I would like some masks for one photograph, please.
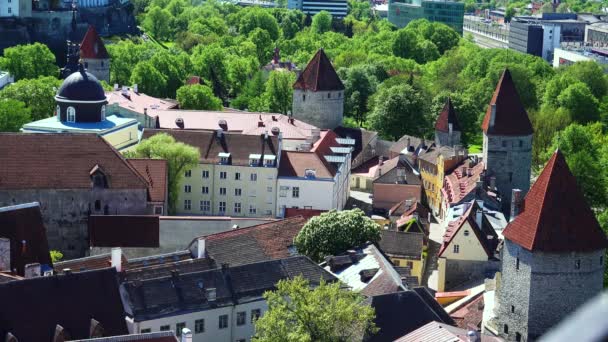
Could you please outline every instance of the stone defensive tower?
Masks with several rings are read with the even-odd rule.
[[[459,125],[455,111],[450,98],[448,97],[444,106],[436,122],[435,129],[435,144],[442,146],[449,146],[453,147],[456,145],[460,145],[461,139],[461,129]]]
[[[298,119],[322,129],[332,129],[342,124],[344,103],[344,86],[323,49],[319,49],[295,82],[293,86],[293,95],[292,114],[294,118]]]
[[[533,127],[521,102],[510,73],[506,68],[498,83],[482,123],[483,135],[483,158],[486,168],[486,176],[494,180],[502,201],[503,211],[508,210],[511,200],[512,189],[522,189],[522,196],[526,194],[530,187]]]
[[[575,178],[570,171],[564,157],[560,151],[556,151],[520,206],[521,212],[506,228],[503,233],[505,239],[502,254],[502,272],[498,289],[498,305],[495,311],[497,318],[497,328],[501,336],[510,341],[528,341],[535,340],[587,301],[602,291],[605,262],[604,255],[608,242],[594,215],[577,186]]]
[[[90,25],[80,45],[80,58],[88,72],[95,76],[99,80],[110,82],[110,57],[103,42],[94,27],[95,26]]]

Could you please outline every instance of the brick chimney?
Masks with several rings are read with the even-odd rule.
[[[122,271],[122,249],[119,247],[115,247],[111,249],[111,266],[116,268],[117,273]]]
[[[193,340],[193,336],[191,330],[187,328],[183,328],[181,332],[181,342],[192,342]]]

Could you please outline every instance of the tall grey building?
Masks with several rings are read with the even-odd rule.
[[[333,129],[342,124],[344,105],[344,86],[323,49],[319,49],[294,84],[292,111],[293,116],[297,119],[315,126],[322,129]]]
[[[442,146],[451,146],[460,145],[461,139],[461,129],[453,106],[449,96],[436,122],[435,129],[435,144]]]
[[[556,151],[526,197],[521,207],[521,212],[504,230],[504,246],[502,252],[502,272],[498,292],[498,305],[495,309],[500,336],[510,341],[528,341],[535,340],[590,299],[602,291],[605,262],[604,255],[608,242],[594,215],[577,186],[575,178],[570,171],[564,157],[560,151]]]
[[[516,89],[509,70],[505,69],[498,83],[482,123],[483,135],[483,157],[486,167],[486,176],[495,181],[490,183],[495,183],[502,200],[503,211],[508,210],[511,199],[512,189],[521,189],[524,196],[530,187],[533,128]]]

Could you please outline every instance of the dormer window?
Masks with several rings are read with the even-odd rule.
[[[106,175],[99,165],[96,165],[91,169],[90,174],[91,179],[93,188],[101,188],[103,189],[108,188],[108,183]]]
[[[219,164],[223,165],[227,165],[230,164],[230,153],[222,152],[221,151],[218,155],[219,159]]]
[[[276,158],[276,156],[272,155],[265,155],[263,159],[264,159],[264,166],[267,167],[274,167]]]
[[[261,160],[261,155],[259,154],[250,154],[249,157],[249,166],[254,166],[252,167],[259,166],[260,158]]]
[[[309,179],[313,179],[316,178],[316,170],[314,169],[306,169],[305,172],[305,178]]]
[[[67,109],[67,121],[70,122],[75,122],[76,112],[74,107],[70,106]]]

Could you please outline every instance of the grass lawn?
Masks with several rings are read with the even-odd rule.
[[[480,153],[482,152],[482,148],[481,144],[469,144],[468,152],[472,154]]]

